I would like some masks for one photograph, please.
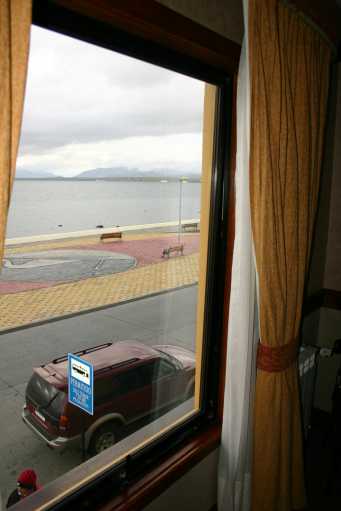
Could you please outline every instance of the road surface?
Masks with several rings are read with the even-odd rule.
[[[63,354],[112,340],[139,340],[149,345],[166,343],[184,346],[194,351],[195,343],[195,329],[197,286],[192,286],[110,307],[104,310],[91,312],[70,318],[52,321],[40,326],[36,326],[0,335],[1,354],[0,365],[0,388],[1,404],[0,427],[0,457],[1,493],[4,501],[15,486],[17,474],[25,468],[32,467],[38,472],[40,483],[45,484],[66,472],[81,462],[81,453],[77,450],[71,450],[60,453],[49,449],[31,433],[21,420],[21,410],[23,405],[26,384],[32,373],[32,368]]]

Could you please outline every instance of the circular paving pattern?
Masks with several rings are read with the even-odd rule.
[[[125,271],[135,266],[137,262],[135,258],[126,254],[106,251],[86,250],[78,250],[54,250],[13,254],[4,258],[3,267],[0,280],[4,281],[43,282],[55,281],[67,282],[116,273]]]

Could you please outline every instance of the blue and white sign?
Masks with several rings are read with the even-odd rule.
[[[70,353],[68,355],[68,401],[72,404],[80,408],[89,414],[93,415],[93,397],[94,393],[93,382],[94,382],[93,375],[93,365],[79,357]]]

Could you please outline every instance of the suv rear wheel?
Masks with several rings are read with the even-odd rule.
[[[94,433],[91,438],[89,446],[89,453],[92,457],[96,455],[115,444],[117,440],[117,424],[113,423],[114,422],[109,422],[98,428]]]

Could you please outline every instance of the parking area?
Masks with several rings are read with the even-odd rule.
[[[40,325],[0,334],[1,351],[0,368],[0,392],[2,407],[0,422],[0,466],[2,499],[6,499],[9,492],[14,488],[17,474],[24,468],[31,467],[37,471],[41,483],[45,484],[79,464],[81,460],[81,451],[71,450],[59,453],[49,449],[28,430],[21,420],[21,410],[23,405],[26,384],[32,373],[32,368],[63,354],[99,344],[107,341],[138,340],[148,345],[159,344],[173,344],[195,350],[195,329],[197,285],[193,284],[171,291],[159,290],[159,294],[132,300],[128,303],[117,304],[104,309],[62,319],[52,320]]]

